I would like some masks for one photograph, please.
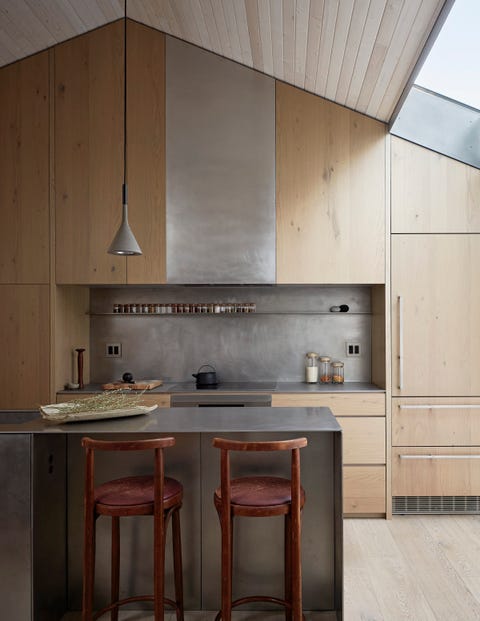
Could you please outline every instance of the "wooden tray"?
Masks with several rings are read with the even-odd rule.
[[[72,402],[67,403],[53,404],[40,407],[40,412],[44,420],[58,424],[68,423],[82,421],[87,421],[126,417],[147,414],[156,409],[158,405],[148,406],[134,406],[130,408],[124,409],[84,412],[80,412],[74,413],[69,410],[76,404]]]
[[[101,385],[103,390],[116,390],[120,389],[129,390],[150,390],[160,386],[163,384],[163,380],[148,380],[139,380],[134,383],[125,383],[121,381],[115,381]]]

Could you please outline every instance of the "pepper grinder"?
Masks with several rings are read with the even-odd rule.
[[[83,389],[84,387],[83,374],[83,353],[85,350],[85,348],[78,348],[75,350],[78,354],[77,363],[79,389]]]

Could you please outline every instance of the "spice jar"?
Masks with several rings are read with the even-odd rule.
[[[305,379],[306,383],[317,383],[318,379],[318,354],[314,353],[315,352],[311,352],[306,354],[305,371]]]
[[[343,384],[344,382],[344,363],[339,361],[337,361],[332,363],[332,382],[336,384]]]
[[[320,383],[332,383],[332,375],[330,361],[330,357],[326,356],[322,356],[324,357],[320,357]]]

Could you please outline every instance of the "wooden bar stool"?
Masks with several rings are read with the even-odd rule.
[[[86,470],[85,475],[83,585],[82,621],[94,621],[111,610],[111,621],[118,621],[118,607],[128,603],[143,601],[154,601],[154,621],[164,620],[164,603],[176,608],[177,621],[183,621],[183,590],[179,510],[182,506],[183,490],[182,484],[173,478],[164,477],[164,449],[175,445],[174,437],[131,441],[102,441],[84,437],[81,444],[86,450]],[[154,595],[137,596],[119,600],[120,538],[120,516],[154,515]],[[154,451],[154,475],[129,477],[113,480],[94,488],[94,451],[144,451]],[[95,520],[102,515],[112,517],[111,578],[111,603],[93,615],[94,571],[95,567]],[[165,534],[170,516],[172,520],[173,554],[174,564],[175,601],[164,597]]]
[[[218,513],[221,527],[222,549],[222,562],[221,610],[217,615],[216,620],[231,621],[231,612],[233,607],[252,602],[270,602],[286,607],[286,620],[300,621],[302,617],[301,539],[301,511],[305,502],[305,493],[300,483],[300,458],[299,449],[307,446],[307,438],[300,438],[283,441],[261,442],[246,442],[215,438],[212,446],[221,449],[221,486],[214,491],[214,503]],[[284,599],[258,595],[232,600],[233,534],[233,520],[234,516],[261,517],[278,516],[285,515],[285,586]],[[291,479],[267,476],[246,477],[230,479],[230,451],[284,451],[291,450]]]

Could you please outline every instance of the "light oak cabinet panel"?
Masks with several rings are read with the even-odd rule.
[[[0,118],[0,203],[2,211],[2,224],[0,228],[0,283],[28,283],[37,284],[49,282],[49,75],[48,52],[43,52],[13,64],[0,70],[1,113]]]
[[[397,446],[480,446],[480,398],[394,398],[392,408],[392,445]]]
[[[480,448],[462,447],[400,447],[392,449],[392,496],[463,496],[480,495]]]
[[[0,342],[2,346],[2,389],[0,393],[0,409],[36,409],[40,403],[49,403],[50,385],[49,359],[50,337],[50,298],[49,285],[0,285],[0,294],[2,301],[0,308]]]
[[[285,84],[276,82],[276,191],[277,213],[277,283],[385,283],[385,233],[386,211],[385,174],[386,125]]]
[[[127,174],[129,190],[129,219],[132,229],[143,252],[141,256],[127,257],[127,283],[132,284],[160,284],[166,282],[166,215],[165,192],[165,35],[153,29],[138,23],[127,21],[127,139],[128,143]]]
[[[371,393],[333,394],[329,393],[321,394],[303,393],[276,393],[272,395],[272,407],[326,407],[330,408],[335,416],[385,416],[385,396],[382,392],[377,394]]]
[[[343,481],[344,513],[350,515],[386,514],[386,417],[385,393],[346,393],[342,394],[324,393],[273,393],[272,398],[272,407],[329,407],[343,429]]]
[[[121,221],[121,196],[123,177],[124,39],[123,22],[117,22],[55,46],[55,184],[56,226],[56,282],[60,284],[115,284],[126,283],[126,258],[107,254],[107,250]]]
[[[343,508],[345,514],[370,514],[377,513],[381,514],[385,513],[385,466],[345,466],[343,469]]]
[[[392,233],[480,233],[480,170],[396,137],[392,137],[392,157],[391,161],[392,171]]]
[[[449,396],[454,395],[473,396],[480,395],[480,331],[479,327],[480,307],[480,288],[476,266],[480,265],[480,236],[476,235],[394,235],[392,240],[392,391],[394,396]]]
[[[385,464],[385,418],[363,417],[364,418],[347,417],[339,417],[339,422],[343,430],[343,460],[344,464]]]

